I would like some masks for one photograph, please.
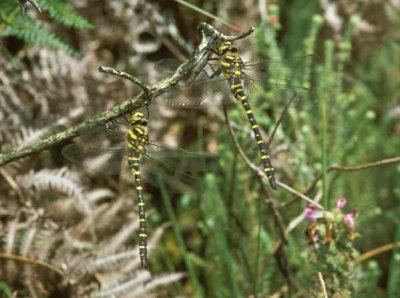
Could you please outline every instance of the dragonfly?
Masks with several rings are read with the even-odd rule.
[[[126,131],[101,127],[95,132],[91,132],[86,142],[92,145],[84,145],[72,144],[68,145],[62,149],[62,154],[65,158],[74,163],[89,169],[92,172],[103,172],[111,174],[115,174],[121,172],[121,161],[125,160],[128,167],[135,180],[135,184],[138,210],[139,214],[139,252],[142,268],[148,268],[147,249],[147,241],[148,235],[146,225],[146,214],[142,179],[145,174],[142,166],[146,159],[159,164],[162,167],[167,168],[167,173],[171,174],[181,182],[187,185],[192,186],[199,181],[189,173],[180,170],[175,157],[192,159],[211,155],[203,152],[192,152],[182,149],[168,146],[151,141],[148,134],[148,119],[140,112],[134,112],[126,122]],[[106,136],[113,143],[124,141],[125,146],[109,146],[103,149],[96,141],[96,137]],[[171,160],[172,166],[161,159],[161,157]],[[149,178],[148,180],[154,183],[154,179]],[[166,180],[171,177],[167,174]]]
[[[175,95],[168,98],[160,98],[157,102],[163,105],[176,105],[187,108],[201,108],[223,104],[229,104],[233,102],[240,102],[244,110],[253,133],[261,160],[262,167],[272,189],[277,190],[275,174],[268,147],[261,134],[259,125],[251,106],[251,99],[258,97],[281,97],[288,98],[295,95],[297,99],[309,99],[313,104],[316,100],[310,86],[310,82],[313,70],[318,58],[312,55],[283,60],[263,60],[255,62],[244,62],[238,54],[238,48],[229,41],[224,41],[214,51],[216,57],[209,61],[208,67],[212,71],[205,69],[200,76],[186,86],[179,86],[173,89],[170,93],[182,92],[189,95],[182,101],[176,103]],[[176,68],[178,62],[173,60],[160,61],[158,67],[163,73],[167,70]],[[216,95],[221,91],[229,95],[220,98]],[[185,90],[190,89],[189,93]]]

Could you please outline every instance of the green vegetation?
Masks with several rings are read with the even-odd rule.
[[[145,82],[158,80],[156,61],[163,58],[191,56],[187,49],[197,43],[195,27],[201,21],[213,22],[219,31],[228,34],[232,24],[244,31],[254,24],[255,32],[245,39],[236,41],[240,54],[253,60],[303,58],[311,62],[297,68],[289,63],[277,74],[271,71],[265,79],[265,87],[252,98],[252,109],[268,143],[281,114],[282,119],[270,144],[271,156],[279,184],[274,192],[241,155],[241,147],[251,163],[260,166],[260,159],[244,111],[239,105],[227,111],[233,135],[220,108],[214,107],[207,111],[177,109],[153,104],[150,108],[150,138],[159,141],[171,140],[180,146],[215,154],[217,158],[194,165],[202,170],[197,191],[181,194],[171,191],[168,178],[160,170],[144,188],[149,227],[149,267],[154,277],[150,278],[138,269],[139,256],[135,255],[137,240],[134,224],[136,220],[133,177],[87,173],[63,162],[60,155],[61,146],[47,153],[27,158],[1,172],[0,201],[4,214],[4,229],[2,252],[32,258],[60,267],[64,262],[79,285],[67,289],[73,293],[94,284],[91,268],[98,268],[106,286],[113,282],[113,274],[120,274],[116,288],[130,279],[124,274],[136,272],[133,289],[149,290],[141,284],[144,280],[163,285],[154,292],[161,296],[221,297],[324,297],[325,290],[328,297],[397,297],[400,289],[399,152],[400,140],[400,29],[399,7],[394,4],[366,1],[362,7],[359,1],[331,1],[328,8],[317,1],[276,1],[263,7],[230,1],[202,1],[201,8],[193,1],[175,1],[170,6],[161,1],[111,4],[102,1],[95,10],[90,4],[76,5],[77,1],[37,1],[49,18],[49,28],[43,29],[41,17],[21,17],[16,1],[7,0],[0,4],[0,35],[3,49],[11,57],[19,60],[21,70],[29,74],[30,89],[19,82],[9,67],[10,60],[0,60],[6,67],[0,70],[0,113],[9,124],[8,129],[0,128],[3,152],[63,126],[68,128],[100,107],[111,107],[138,92],[134,88],[96,73],[97,66],[106,64],[130,73],[141,72]],[[18,266],[0,272],[1,290],[10,297],[10,290],[39,294],[41,287],[24,287],[40,279],[47,286],[44,272],[37,277],[27,274],[24,282],[10,278]],[[268,88],[283,73],[292,79],[293,86],[307,86],[288,108],[288,90]],[[28,64],[23,58],[30,57],[30,44],[43,45],[63,50],[68,54],[84,53],[82,60],[66,55],[53,58],[51,48]],[[32,221],[37,231],[54,238],[54,245],[46,247],[46,255],[36,249],[43,241],[28,237]],[[9,44],[11,35],[26,41],[17,51]],[[324,207],[324,211],[308,204],[300,194],[316,201]],[[75,32],[56,31],[57,23],[73,28]],[[76,35],[75,50],[64,41]],[[117,289],[112,293],[119,297],[132,291]],[[47,71],[64,67],[68,70],[59,73]],[[189,100],[187,93],[173,96]],[[52,289],[53,296],[63,292],[59,289]],[[86,31],[94,23],[97,30]]]
[[[5,0],[0,3],[0,37],[14,36],[30,44],[36,44],[42,46],[47,46],[55,49],[59,49],[73,55],[79,55],[78,51],[68,44],[47,28],[36,20],[23,15],[20,7],[17,1],[11,0]],[[50,16],[53,21],[61,23],[67,27],[78,29],[93,29],[93,26],[85,19],[79,15],[67,1],[59,0],[45,0],[39,2],[42,11]],[[33,5],[31,8],[24,9],[33,9]],[[1,51],[5,51],[3,47]]]

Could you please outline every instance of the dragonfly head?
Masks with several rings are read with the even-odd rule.
[[[232,44],[232,42],[228,41],[226,41],[222,43],[221,44],[217,49],[217,52],[219,56],[221,56],[229,52],[233,53],[237,52],[237,47]]]
[[[129,120],[130,124],[134,126],[140,125],[143,126],[147,126],[148,122],[147,118],[145,118],[144,114],[140,112],[136,112],[132,114]]]

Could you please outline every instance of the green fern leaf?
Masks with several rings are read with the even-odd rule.
[[[29,43],[34,44],[51,47],[51,48],[63,50],[64,51],[71,55],[77,56],[81,55],[77,51],[70,46],[66,44],[62,41],[53,33],[49,31],[44,27],[36,24],[30,20],[26,18],[20,16],[15,19],[13,23],[8,26],[3,32],[0,32],[0,37],[15,36]]]
[[[49,13],[51,17],[65,25],[73,28],[82,29],[93,29],[94,27],[92,24],[75,12],[73,8],[70,4],[63,1],[57,0],[47,0],[41,2],[41,6],[43,10],[45,10]]]

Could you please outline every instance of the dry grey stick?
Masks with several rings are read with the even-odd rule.
[[[110,109],[100,113],[75,126],[52,135],[29,145],[14,149],[8,152],[0,154],[0,166],[41,151],[48,149],[53,146],[78,136],[84,131],[91,129],[98,125],[103,125],[108,122],[134,110],[150,104],[152,99],[168,91],[168,89],[175,85],[181,80],[188,77],[194,79],[201,71],[204,68],[212,54],[210,50],[215,47],[216,43],[223,41],[231,41],[243,38],[251,34],[255,30],[252,28],[238,36],[228,36],[221,33],[207,23],[199,23],[198,30],[201,36],[201,42],[194,52],[190,59],[179,66],[175,73],[167,77],[153,86],[149,88],[139,80],[131,76],[121,75],[146,89],[134,98],[128,99]],[[109,68],[102,67],[103,72],[107,68],[106,72],[118,75],[123,73]]]

